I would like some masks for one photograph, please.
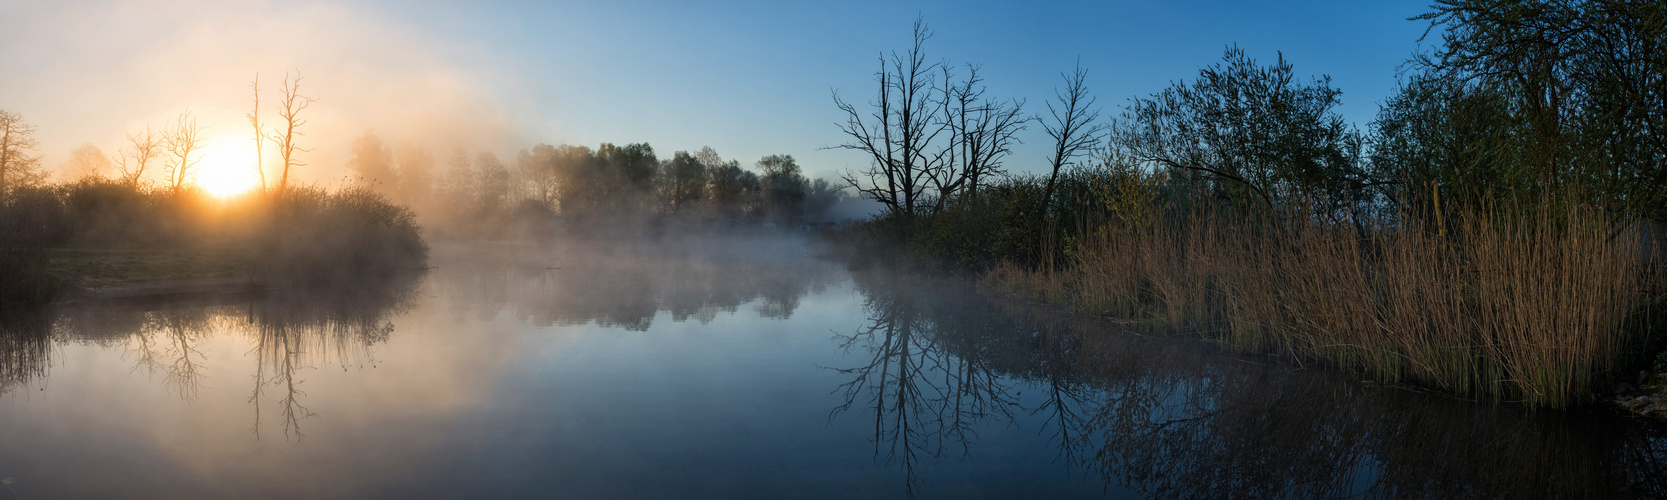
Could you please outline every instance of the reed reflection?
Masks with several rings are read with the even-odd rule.
[[[0,311],[0,397],[15,389],[26,386],[29,381],[45,377],[50,366],[52,318],[46,311],[36,310]]]
[[[859,366],[837,370],[851,377],[838,388],[845,398],[829,418],[860,408],[873,417],[875,460],[900,465],[910,494],[923,484],[920,458],[972,453],[979,430],[1015,426],[1048,436],[1063,466],[1147,496],[1193,498],[1226,497],[1661,497],[1667,494],[1667,430],[1597,409],[1574,412],[1531,411],[1508,405],[1485,405],[1402,389],[1367,386],[1347,376],[1318,369],[1299,369],[1260,358],[1227,356],[1191,342],[1147,336],[1127,328],[1003,302],[991,302],[954,286],[857,274],[857,286],[867,298],[868,327],[835,337],[846,349],[870,353]]]

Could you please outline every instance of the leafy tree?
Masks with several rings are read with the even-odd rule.
[[[1667,14],[1667,7],[1659,2],[1628,0],[1545,1],[1541,0],[1441,0],[1416,19],[1430,21],[1430,31],[1439,31],[1443,44],[1413,62],[1427,74],[1421,77],[1444,82],[1432,90],[1455,89],[1492,99],[1499,112],[1463,118],[1462,127],[1493,130],[1498,133],[1456,145],[1463,149],[1501,151],[1510,161],[1474,172],[1481,177],[1462,180],[1467,189],[1506,189],[1524,199],[1550,199],[1575,196],[1603,207],[1619,219],[1667,216],[1667,89]],[[1430,116],[1410,123],[1439,129],[1443,117]],[[1437,93],[1407,99],[1440,99],[1452,93]],[[1404,92],[1427,90],[1409,86]],[[1402,124],[1392,119],[1386,125]]]
[[[355,174],[353,181],[366,186],[374,192],[385,194],[397,190],[399,185],[398,173],[395,169],[394,154],[391,148],[385,146],[372,130],[366,130],[361,136],[353,141],[351,148],[351,156],[346,166]]]
[[[669,203],[671,212],[678,212],[698,204],[703,200],[707,179],[707,170],[705,165],[696,158],[685,151],[677,151],[672,159],[667,161],[662,170],[667,184],[666,196]]]
[[[791,155],[770,155],[762,158],[756,163],[762,174],[760,179],[764,209],[772,216],[779,219],[791,219],[799,217],[802,206],[809,193],[809,181],[803,177],[799,166]]]
[[[108,157],[95,145],[89,143],[82,145],[71,151],[68,159],[59,168],[60,177],[65,181],[72,181],[85,178],[90,179],[101,179],[114,168]]]
[[[1119,154],[1147,168],[1172,170],[1171,178],[1207,189],[1218,197],[1249,205],[1260,204],[1270,208],[1300,198],[1330,202],[1333,208],[1344,208],[1348,202],[1362,200],[1358,191],[1370,181],[1360,163],[1363,138],[1333,110],[1340,102],[1341,91],[1331,87],[1327,76],[1304,83],[1296,81],[1290,64],[1280,56],[1272,66],[1259,65],[1236,46],[1226,49],[1222,62],[1201,70],[1197,81],[1180,82],[1148,98],[1135,98],[1111,128],[1111,145]]]
[[[520,181],[521,189],[526,197],[551,210],[556,208],[562,183],[562,173],[558,157],[559,153],[554,146],[540,143],[528,150],[523,150],[516,155],[516,176]]]
[[[395,159],[397,163],[397,173],[398,187],[395,199],[407,205],[419,205],[428,203],[433,189],[434,165],[434,158],[422,147],[408,142],[401,142],[395,152]]]

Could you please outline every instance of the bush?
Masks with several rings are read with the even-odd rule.
[[[266,275],[280,278],[295,279],[308,284],[344,285],[368,281],[377,282],[395,278],[402,274],[426,268],[428,248],[410,210],[393,204],[374,192],[360,188],[351,188],[332,193],[316,188],[299,188],[275,198],[256,251],[255,260]]]

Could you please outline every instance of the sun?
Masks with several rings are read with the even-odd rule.
[[[255,151],[249,140],[230,137],[220,137],[212,140],[205,145],[195,178],[195,184],[213,196],[224,198],[247,192],[255,187],[259,180],[254,169]]]

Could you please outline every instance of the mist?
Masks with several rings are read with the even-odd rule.
[[[1445,0],[1427,8],[1323,2],[1276,6],[1203,0],[1139,4],[484,2],[0,2],[0,334],[0,498],[500,498],[1004,498],[1533,496],[1667,497],[1659,472],[1667,469],[1667,140],[1667,11],[1658,2]]]
[[[252,106],[250,84],[259,74],[268,106],[286,73],[303,75],[302,93],[320,100],[307,114],[308,165],[295,173],[304,182],[338,183],[344,174],[352,137],[370,128],[444,152],[456,147],[510,151],[526,142],[528,117],[505,105],[525,98],[479,49],[447,43],[360,6],[328,2],[129,2],[8,3],[0,7],[0,28],[8,33],[0,58],[11,63],[8,73],[32,76],[0,80],[0,93],[11,108],[39,126],[40,153],[45,165],[56,167],[78,146],[89,143],[114,156],[126,134],[159,127],[188,109],[206,128],[212,155],[237,157],[219,160],[233,166],[253,163],[252,133],[246,117]],[[539,132],[549,140],[562,140],[560,129],[545,124]]]

